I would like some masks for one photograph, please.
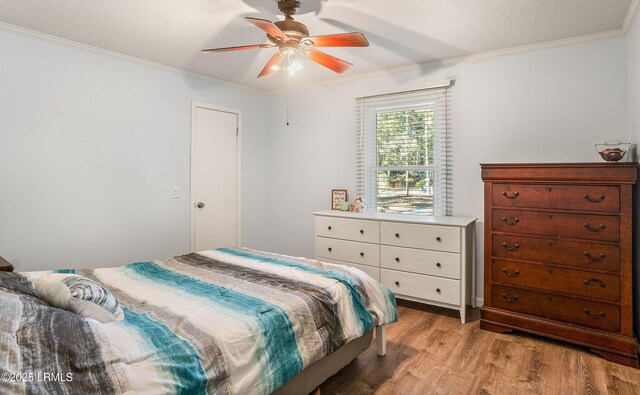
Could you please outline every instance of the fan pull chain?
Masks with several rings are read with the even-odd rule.
[[[289,87],[289,82],[290,76],[288,70],[286,73],[286,90],[287,88],[286,95],[286,126],[289,126],[289,96],[290,92]]]

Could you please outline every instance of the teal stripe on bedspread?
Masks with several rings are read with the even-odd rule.
[[[286,312],[279,307],[263,300],[220,286],[204,282],[182,274],[171,271],[151,262],[143,262],[124,266],[125,270],[129,270],[148,280],[153,281],[197,297],[204,298],[208,301],[238,313],[243,314],[257,322],[261,331],[263,344],[269,361],[269,372],[263,378],[265,384],[273,390],[285,383],[303,368],[303,361],[297,345],[296,339],[292,324]]]
[[[328,270],[321,269],[311,266],[295,262],[278,259],[235,249],[229,248],[219,248],[218,251],[241,257],[252,259],[262,262],[292,267],[298,268],[308,272],[325,276],[336,280],[344,284],[347,288],[351,297],[357,318],[363,333],[367,332],[373,329],[373,319],[362,300],[363,296],[358,291],[356,285],[348,276]]]
[[[175,384],[175,388],[166,390],[180,394],[205,394],[208,380],[196,351],[187,341],[177,336],[165,325],[150,318],[145,314],[140,314],[123,307],[125,315],[124,322],[133,327],[140,333],[140,337],[148,342],[153,352],[158,355],[148,359],[153,361],[155,367],[159,367],[162,371],[157,372],[165,379],[164,375],[168,374],[173,378],[162,382],[171,382]]]
[[[59,270],[54,270],[53,273],[57,273],[72,274],[76,274],[76,270],[74,269],[57,269]]]

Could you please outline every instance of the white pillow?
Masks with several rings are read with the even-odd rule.
[[[107,288],[95,281],[79,275],[64,273],[53,273],[40,278],[35,281],[35,289],[43,300],[47,301],[50,305],[67,310],[86,317],[92,318],[104,323],[120,320],[124,318],[124,314],[117,300],[114,296]]]

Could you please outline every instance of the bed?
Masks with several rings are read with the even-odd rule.
[[[389,290],[359,270],[344,266],[245,249],[224,248],[150,262],[143,262],[112,268],[84,270],[59,270],[54,272],[79,274],[109,288],[123,309],[124,320],[103,323],[48,305],[35,290],[34,283],[52,272],[0,273],[0,371],[3,375],[1,385],[4,393],[193,393],[232,394],[306,393],[344,366],[370,345],[374,328],[378,331],[378,354],[384,354],[384,326],[397,320],[395,298]]]

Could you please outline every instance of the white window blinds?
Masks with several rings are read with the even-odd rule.
[[[452,210],[451,199],[451,135],[448,119],[450,113],[449,104],[451,92],[448,84],[439,87],[405,92],[356,98],[356,136],[357,194],[366,198],[367,211],[430,215],[451,215]]]

